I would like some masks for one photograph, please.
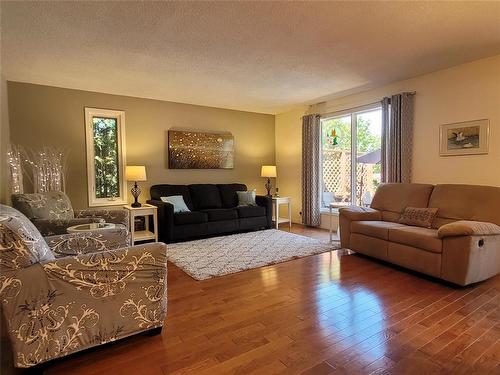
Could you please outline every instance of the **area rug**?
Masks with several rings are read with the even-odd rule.
[[[217,237],[167,245],[167,259],[173,263],[196,280],[202,280],[287,261],[298,258],[330,251],[340,249],[340,245],[338,241],[330,243],[299,235],[274,229]]]

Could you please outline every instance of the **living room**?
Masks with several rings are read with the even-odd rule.
[[[2,373],[21,373],[26,369],[48,374],[127,373],[299,373],[324,374],[499,373],[500,246],[500,2],[27,2],[1,1],[1,221]]]

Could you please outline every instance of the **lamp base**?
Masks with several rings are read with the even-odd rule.
[[[267,191],[267,195],[265,195],[269,197],[273,196],[271,194],[272,183],[271,185],[271,180],[272,179],[268,178],[266,183],[265,186],[265,187]]]
[[[131,207],[136,208],[141,207],[141,203],[138,202],[138,198],[141,192],[140,188],[137,186],[137,182],[135,182],[134,186],[131,190],[131,193],[134,198],[134,202],[131,205]]]

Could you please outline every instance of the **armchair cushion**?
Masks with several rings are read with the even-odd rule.
[[[123,225],[117,225],[115,228],[84,232],[50,236],[44,238],[55,257],[73,256],[78,255],[97,252],[107,251],[130,246],[130,236],[128,231]]]
[[[6,332],[11,342],[15,367],[29,367],[91,347],[120,339],[145,330],[161,327],[166,315],[167,300],[166,289],[166,246],[161,243],[153,243],[128,248],[63,258],[31,266],[11,273],[10,291],[8,295],[1,295],[2,311],[7,327]]]
[[[0,275],[5,270],[14,270],[26,267],[39,262],[53,260],[54,257],[47,244],[32,222],[20,212],[13,208],[4,205],[0,205]]]
[[[349,220],[354,221],[367,221],[369,220],[378,221],[382,220],[381,212],[377,210],[366,207],[351,206],[347,207],[339,208],[339,214],[345,217]]]
[[[471,221],[462,220],[446,224],[442,226],[438,229],[438,235],[440,238],[449,237],[459,236],[490,235],[500,235],[500,226],[492,223],[487,222]]]
[[[12,195],[12,202],[14,207],[20,211],[31,220],[36,219],[57,219],[68,220],[74,218],[74,213],[71,202],[65,193],[58,191],[50,191],[52,192],[25,194],[16,194]]]

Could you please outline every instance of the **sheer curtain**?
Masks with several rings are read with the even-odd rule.
[[[321,152],[321,134],[320,115],[316,114],[303,116],[302,131],[302,223],[309,226],[320,226],[321,219],[320,208],[320,202]]]
[[[382,176],[383,182],[390,182],[411,183],[411,177],[412,151],[413,127],[414,99],[414,93],[405,92],[403,93],[386,97],[382,100],[382,147],[381,154]]]

